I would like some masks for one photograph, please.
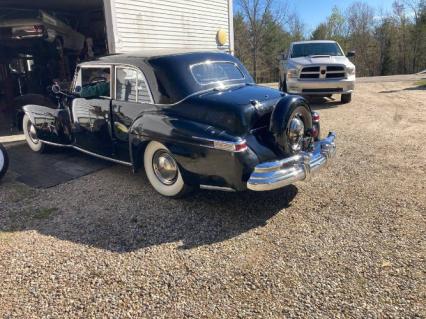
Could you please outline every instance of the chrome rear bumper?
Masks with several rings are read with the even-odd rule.
[[[311,174],[314,173],[329,162],[331,158],[333,158],[336,152],[336,147],[334,141],[337,135],[333,132],[330,132],[326,138],[315,143],[314,151],[310,153],[306,152],[287,158],[278,161],[261,163],[256,166],[247,183],[247,188],[254,191],[265,191],[280,188],[291,184],[297,181],[308,179]]]

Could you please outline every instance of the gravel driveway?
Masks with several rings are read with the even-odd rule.
[[[34,190],[16,182],[11,172],[0,184],[0,318],[7,318],[82,318],[107,317],[238,318],[327,317],[373,318],[392,317],[425,318],[426,290],[426,225],[425,221],[426,203],[426,90],[417,90],[411,82],[358,83],[352,103],[345,105],[330,101],[314,104],[321,114],[323,133],[331,128],[337,132],[338,153],[334,164],[307,183],[301,183],[276,191],[264,193],[227,193],[203,191],[183,200],[164,199],[152,190],[143,174],[132,175],[126,167],[115,166],[46,190]]]

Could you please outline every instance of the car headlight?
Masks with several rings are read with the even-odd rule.
[[[297,78],[298,74],[297,69],[288,69],[287,72],[287,78]]]
[[[354,75],[355,73],[355,66],[349,66],[346,68],[348,75]]]

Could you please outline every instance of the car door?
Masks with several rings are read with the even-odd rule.
[[[75,146],[85,151],[107,157],[111,157],[113,153],[111,123],[111,102],[112,82],[111,78],[112,70],[112,66],[102,65],[83,65],[77,70],[76,77],[74,81],[74,90],[79,92],[80,97],[74,99],[71,106],[73,118],[73,133],[75,140]]]
[[[126,66],[115,66],[115,97],[112,103],[112,128],[114,139],[115,158],[120,160],[130,162],[129,141],[129,131],[135,119],[142,115],[145,112],[156,109],[145,77],[141,70],[134,67]]]

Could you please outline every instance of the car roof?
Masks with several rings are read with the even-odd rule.
[[[293,42],[292,45],[297,44],[314,43],[336,43],[336,41],[330,40],[310,40],[308,41],[301,41]]]
[[[143,61],[154,58],[164,57],[180,55],[187,55],[203,53],[216,54],[224,54],[225,52],[217,50],[207,51],[198,51],[190,50],[192,51],[184,50],[157,50],[155,51],[146,51],[140,52],[122,53],[112,54],[100,57],[94,60],[80,63],[79,65],[83,66],[89,64],[132,64],[136,61],[140,62]]]

